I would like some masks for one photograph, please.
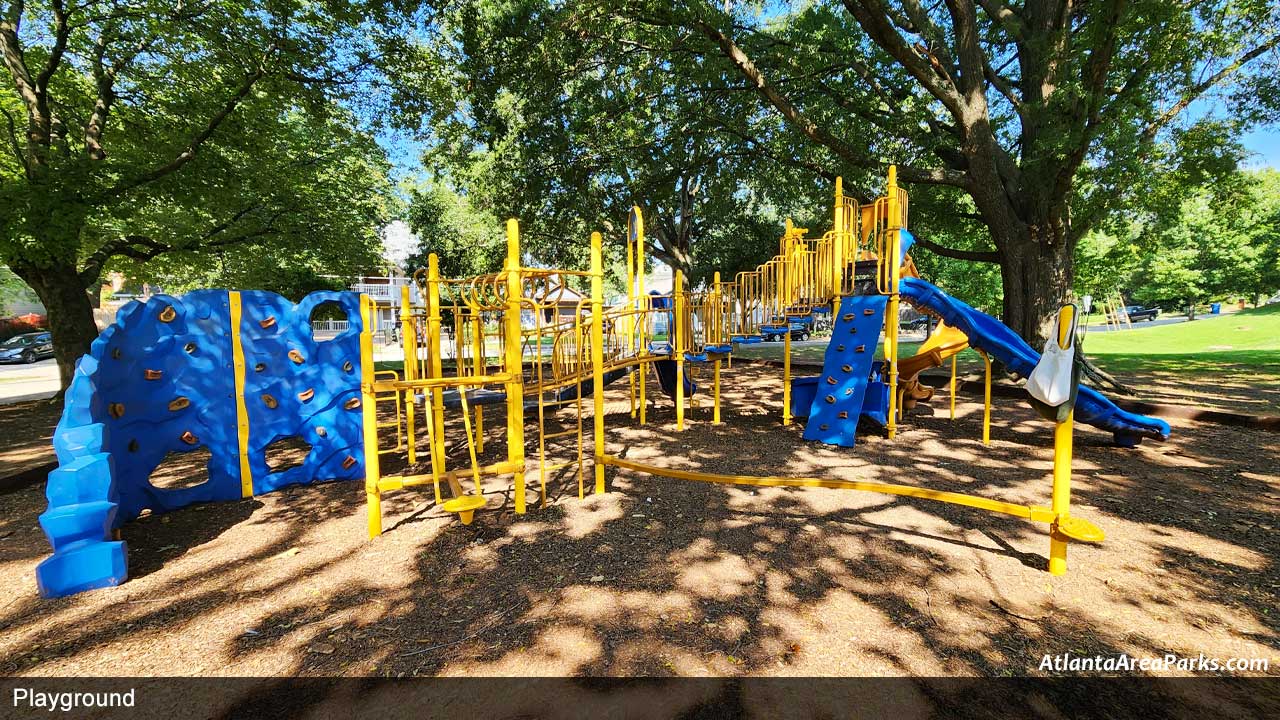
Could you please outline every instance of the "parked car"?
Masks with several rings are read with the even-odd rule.
[[[797,340],[801,341],[809,339],[811,329],[810,325],[806,323],[793,321],[789,325],[789,332],[792,340]],[[762,328],[762,336],[764,341],[769,342],[779,341],[783,339],[783,334],[776,326],[769,328]]]
[[[54,353],[51,335],[48,331],[17,335],[0,344],[0,362],[9,363],[31,363],[46,357],[52,357]]]
[[[923,315],[909,320],[905,320],[900,323],[900,330],[907,332],[924,332],[929,322],[929,317]]]
[[[1150,308],[1145,308],[1139,305],[1125,306],[1125,310],[1130,322],[1147,321],[1151,321],[1157,318],[1159,314],[1159,308],[1154,307]]]

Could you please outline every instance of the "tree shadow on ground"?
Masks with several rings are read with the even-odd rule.
[[[1072,544],[1069,575],[1055,579],[1042,572],[1049,543],[1044,525],[925,500],[818,489],[746,488],[686,482],[611,469],[608,494],[577,500],[577,474],[571,469],[549,484],[549,507],[514,515],[509,482],[486,481],[490,505],[467,527],[434,506],[429,488],[386,495],[384,535],[366,542],[362,485],[347,483],[284,490],[150,574],[117,590],[45,602],[26,597],[4,612],[10,634],[39,656],[7,650],[0,663],[4,672],[65,672],[101,653],[191,634],[215,663],[173,667],[164,652],[133,658],[128,671],[310,675],[853,675],[1038,674],[1045,653],[1162,655],[1202,640],[1197,622],[1236,641],[1275,648],[1273,541],[1256,533],[1194,522],[1189,509],[1263,524],[1274,521],[1274,509],[1256,498],[1276,485],[1251,476],[1277,459],[1274,446],[1227,459],[1221,433],[1202,436],[1180,427],[1172,442],[1129,451],[1109,447],[1096,432],[1079,435],[1075,507],[1114,536],[1101,548]],[[954,422],[942,414],[912,416],[896,441],[864,435],[853,452],[802,442],[799,427],[779,427],[776,382],[769,373],[743,367],[725,392],[725,427],[711,428],[706,405],[693,412],[687,433],[675,433],[669,403],[654,407],[647,428],[632,424],[624,389],[608,394],[609,451],[638,461],[709,472],[746,472],[904,482],[1023,503],[1047,504],[1052,433],[1025,408],[997,408],[990,447],[981,445],[981,406],[967,401]],[[501,412],[490,412],[484,464],[503,457]],[[1158,714],[1185,714],[1166,691],[1151,689],[1145,699]],[[1005,687],[991,701],[1064,705]],[[945,708],[955,695],[917,686],[924,707]],[[175,512],[169,525],[199,524],[212,507]],[[1206,492],[1185,477],[1192,471],[1227,482]],[[562,443],[552,448],[559,459],[577,448]],[[530,500],[536,498],[536,469],[530,468]],[[691,698],[681,711],[694,711],[705,698]],[[452,467],[465,456],[454,443]],[[239,553],[231,536],[248,538]]]

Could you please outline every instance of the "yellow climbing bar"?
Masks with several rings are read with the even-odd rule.
[[[683,470],[642,463],[607,455],[603,459],[605,464],[652,475],[716,484],[779,487],[816,487],[860,491],[912,497],[965,506],[1009,515],[1037,522],[1052,523],[1056,515],[1047,507],[1022,505],[965,494],[904,485],[865,481],[857,481],[804,477],[728,475]]]

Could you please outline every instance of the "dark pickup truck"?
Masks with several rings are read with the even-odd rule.
[[[1125,312],[1131,322],[1147,321],[1151,321],[1157,318],[1159,314],[1159,308],[1147,308],[1137,305],[1125,306]]]

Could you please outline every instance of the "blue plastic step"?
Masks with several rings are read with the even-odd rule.
[[[888,296],[875,295],[871,296],[849,296],[842,299],[824,359],[823,371],[817,382],[803,438],[843,447],[853,447],[856,441],[856,431],[884,318]]]

